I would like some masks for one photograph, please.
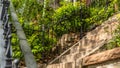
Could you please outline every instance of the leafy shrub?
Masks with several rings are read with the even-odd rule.
[[[12,0],[14,4],[15,8],[19,18],[19,21],[21,24],[27,37],[28,42],[31,44],[32,51],[33,53],[36,57],[36,59],[41,59],[43,51],[45,56],[46,56],[50,55],[48,54],[52,48],[56,43],[59,38],[60,37],[64,34],[66,33],[73,32],[79,32],[80,30],[87,31],[91,29],[91,26],[98,25],[102,23],[102,21],[106,20],[107,19],[112,15],[113,15],[115,11],[114,10],[114,3],[116,3],[115,0],[110,0],[110,1],[106,6],[106,0],[93,0],[92,4],[90,6],[86,6],[84,2],[80,3],[78,2],[77,1],[75,6],[74,7],[72,3],[62,4],[62,6],[57,9],[56,10],[51,7],[48,6],[50,5],[47,5],[45,13],[45,17],[43,19],[42,17],[43,9],[43,5],[39,3],[38,4],[36,0]],[[13,46],[13,50],[16,49],[16,50],[13,55],[15,56],[13,57],[19,57],[20,55],[20,50],[18,46]],[[13,35],[13,40],[12,38],[13,45],[19,44],[20,43],[15,43],[19,41],[14,39],[17,37],[15,36],[17,35]],[[43,28],[43,23],[44,25],[44,31]],[[98,1],[100,2],[97,2]]]
[[[69,4],[61,6],[61,7],[56,10],[53,16],[54,20],[54,25],[55,23],[54,28],[56,34],[57,32],[57,36],[60,36],[65,33],[74,32],[78,32],[80,29],[82,23],[84,23],[83,20],[84,19],[88,17],[89,17],[89,12],[87,8],[84,7],[86,7],[84,3],[76,3],[76,4],[74,7],[72,3],[69,3]]]
[[[118,27],[116,31],[114,32],[115,36],[113,38],[105,47],[107,49],[112,49],[118,47],[120,47],[120,25],[118,25]]]
[[[74,7],[72,3],[68,3],[66,6],[66,4],[62,6],[56,10],[53,16],[54,22],[54,30],[57,36],[60,36],[65,33],[74,32],[79,32],[82,26],[82,30],[85,31],[89,30],[91,27],[92,26],[101,24],[102,22],[112,15],[113,15],[114,11],[114,6],[113,2],[115,1],[113,1],[106,5],[106,1],[100,1],[99,4],[96,0],[95,3],[93,0],[93,2],[90,6],[86,6],[85,3],[82,3],[76,2],[76,4]]]

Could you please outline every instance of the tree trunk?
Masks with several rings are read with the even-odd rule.
[[[46,10],[47,4],[47,0],[44,0],[43,7],[43,12],[42,17],[44,20]]]
[[[73,4],[75,7],[75,3],[77,2],[77,0],[73,0]]]
[[[118,4],[116,2],[114,6],[116,12],[119,11],[118,6]]]
[[[88,7],[91,3],[91,0],[86,0],[86,4]]]
[[[59,7],[60,5],[60,0],[55,0],[55,8]]]

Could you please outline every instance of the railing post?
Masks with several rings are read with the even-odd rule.
[[[12,59],[11,46],[11,26],[12,25],[8,24],[9,16],[7,13],[3,16],[6,16],[3,18],[5,18],[3,22],[4,24],[3,23],[4,28],[3,26],[4,32],[5,46],[6,52],[5,53],[6,57],[5,61],[6,59],[6,67],[4,68],[12,68]],[[6,10],[5,10],[6,12],[8,11]]]
[[[7,7],[8,8],[10,4],[11,3],[7,0],[2,0],[2,9],[1,16],[1,20],[3,20],[4,15],[6,11],[5,7],[6,8]]]

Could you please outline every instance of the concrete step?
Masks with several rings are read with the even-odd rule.
[[[74,65],[75,67],[75,63],[73,62],[68,62],[66,63],[61,63],[48,65],[46,68],[75,68]]]
[[[70,54],[63,56],[59,59],[61,64],[62,63],[72,62],[76,60],[80,57],[84,56],[85,54],[85,52],[77,52],[73,54]]]

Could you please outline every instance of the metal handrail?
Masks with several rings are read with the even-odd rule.
[[[74,47],[78,45],[80,42],[79,40],[77,43],[76,43],[68,49],[66,50],[62,53],[60,54],[62,55],[60,55],[50,62],[47,64],[51,64],[60,58],[70,50]]]

